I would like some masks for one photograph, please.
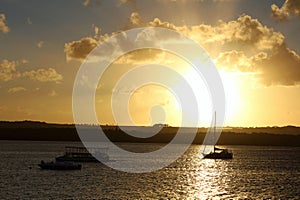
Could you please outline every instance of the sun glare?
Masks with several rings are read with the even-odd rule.
[[[161,86],[152,84],[150,84],[141,87],[134,91],[130,97],[129,106],[129,110],[132,121],[137,125],[151,126],[155,124],[167,124],[173,126],[177,126],[181,125],[181,108],[172,92]]]
[[[224,124],[225,126],[229,126],[234,123],[237,119],[236,118],[238,115],[240,108],[240,102],[239,83],[238,85],[239,80],[238,76],[236,73],[232,73],[221,71],[219,71],[219,73],[223,82],[224,89],[226,100],[226,118]]]

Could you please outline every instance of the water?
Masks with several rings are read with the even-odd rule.
[[[37,165],[42,160],[51,160],[62,153],[64,146],[77,144],[79,143],[51,142],[7,141],[0,141],[0,199],[172,199],[226,199],[230,198],[245,199],[300,199],[300,147],[268,147],[246,146],[228,146],[234,153],[234,160],[217,160],[199,159],[200,145],[194,145],[179,159],[166,168],[151,173],[133,174],[114,170],[97,163],[84,163],[82,171],[54,171],[40,170]],[[143,151],[159,147],[160,144],[125,144],[120,144],[125,148],[137,148]]]

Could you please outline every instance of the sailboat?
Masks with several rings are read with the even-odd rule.
[[[225,149],[217,148],[214,144],[213,151],[207,154],[203,154],[203,158],[214,159],[232,159],[233,157],[233,153],[228,150],[229,149]],[[214,123],[215,121],[214,130],[214,136],[215,138],[216,130],[216,113],[215,111],[215,116]]]

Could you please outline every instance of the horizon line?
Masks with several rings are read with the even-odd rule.
[[[125,127],[152,127],[156,125],[161,125],[165,127],[176,128],[211,128],[211,126],[206,127],[204,126],[200,127],[182,126],[174,126],[167,124],[162,124],[144,125],[134,125],[136,126],[126,125],[108,124],[82,124],[68,123],[50,122],[35,120],[0,120],[0,123],[4,122],[15,123],[25,122],[40,123],[55,125],[79,125],[98,126],[106,126]],[[288,124],[290,125],[285,125],[281,126],[277,125],[269,126],[271,125],[261,126],[228,126],[228,125],[220,127],[219,128],[242,128],[280,128],[289,127],[300,128],[300,125],[294,125]]]

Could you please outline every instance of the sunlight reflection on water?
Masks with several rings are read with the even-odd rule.
[[[206,159],[197,159],[196,162],[192,162],[192,167],[191,176],[192,178],[188,180],[190,185],[189,198],[193,199],[198,198],[202,199],[206,199],[211,198],[212,194],[216,196],[221,196],[225,195],[229,193],[228,189],[228,185],[230,181],[229,177],[226,175],[228,170],[227,165],[228,160],[224,161],[220,160]]]
[[[84,163],[81,171],[60,172],[56,171],[45,171],[38,169],[37,165],[42,159],[51,160],[62,153],[65,145],[74,145],[74,143],[50,142],[18,142],[0,141],[0,199],[38,199],[42,198],[51,199],[137,199],[224,199],[232,198],[264,199],[300,199],[300,191],[296,185],[300,185],[300,158],[300,147],[262,147],[240,146],[230,146],[234,154],[234,160],[221,160],[199,159],[200,146],[195,145],[190,148],[187,153],[167,167],[153,173],[133,174],[113,170],[98,163]],[[150,149],[159,144],[121,144],[129,148]],[[110,152],[112,159],[118,156]],[[126,160],[131,158],[123,158],[126,168]],[[160,162],[159,158],[152,162]]]

